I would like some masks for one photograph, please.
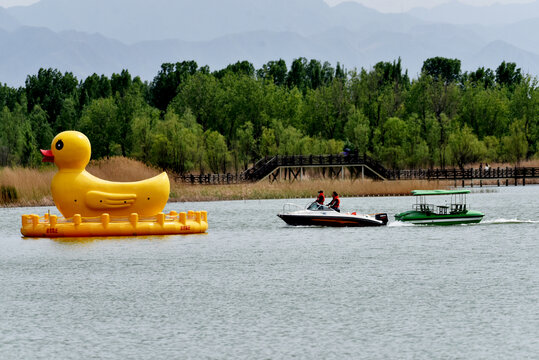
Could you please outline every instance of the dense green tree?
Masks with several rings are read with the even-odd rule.
[[[70,130],[74,130],[78,128],[78,121],[80,116],[77,110],[78,105],[75,99],[71,98],[67,98],[63,100],[62,108],[56,122],[53,130],[55,134],[63,131]]]
[[[511,116],[515,119],[519,119],[523,120],[523,129],[528,145],[528,152],[527,157],[531,157],[533,153],[538,151],[539,131],[539,87],[537,79],[533,79],[527,75],[519,84],[515,86],[513,95],[510,101],[510,108]]]
[[[194,117],[189,111],[181,118],[173,112],[168,111],[164,120],[159,120],[153,135],[152,148],[152,155],[154,163],[165,169],[170,169],[180,174],[184,174],[194,168],[198,159],[197,154],[200,150],[198,146],[201,142],[202,133],[200,125],[196,124]]]
[[[108,157],[120,154],[112,152],[120,142],[121,128],[118,117],[118,108],[112,98],[93,100],[83,111],[80,122],[81,131],[86,134],[90,141],[92,146],[92,158]]]
[[[414,113],[406,122],[406,130],[407,130],[403,147],[405,154],[404,165],[413,168],[424,167],[429,165],[431,151],[430,151],[426,139],[425,141],[426,135],[424,132],[424,122]]]
[[[507,64],[504,60],[496,70],[496,83],[501,86],[506,86],[511,89],[516,85],[517,85],[524,79],[521,73],[521,69],[517,67],[516,63],[508,62]]]
[[[308,80],[308,86],[312,89],[316,89],[322,85],[324,80],[322,70],[322,64],[317,60],[313,59],[307,64],[306,69],[306,76]]]
[[[152,153],[155,158],[154,162],[163,168],[168,168],[180,174],[183,174],[192,170],[198,165],[199,167],[204,154],[203,145],[203,134],[201,126],[196,123],[196,119],[190,111],[188,111],[180,117],[173,112],[169,111],[165,116],[164,120],[158,122],[154,135],[153,149]]]
[[[6,105],[0,113],[0,166],[13,166],[19,164],[25,166],[35,166],[41,159],[38,152],[39,148],[35,139],[35,131],[26,112],[26,106],[16,103],[12,112]],[[43,111],[36,107],[36,112],[31,116],[34,118],[38,116],[38,113]],[[50,147],[50,143],[43,148],[47,149]]]
[[[484,144],[479,141],[476,135],[473,134],[471,128],[465,125],[450,134],[448,142],[448,147],[452,162],[458,165],[462,169],[466,164],[478,161],[483,157],[486,151]]]
[[[257,76],[262,79],[267,80],[272,80],[276,86],[282,86],[286,84],[287,75],[288,71],[286,63],[283,59],[276,61],[270,61],[263,65],[261,69],[257,70]]]
[[[29,121],[24,121],[20,129],[20,138],[22,142],[20,149],[20,163],[22,166],[29,167],[37,166],[41,161],[41,157],[36,148],[38,148],[34,133],[32,129]]]
[[[284,128],[279,135],[278,144],[279,142],[278,153],[280,155],[297,155],[301,154],[301,141],[304,136],[300,131],[291,126],[287,126],[289,127]]]
[[[179,89],[179,93],[173,100],[170,105],[171,109],[178,114],[182,114],[189,109],[195,116],[198,123],[202,125],[203,130],[218,130],[222,117],[222,106],[221,102],[223,97],[220,82],[212,75],[200,72],[186,79],[181,85]]]
[[[19,124],[22,119],[17,119],[15,114],[13,114],[7,106],[4,106],[0,114],[0,166],[4,166],[13,165],[18,160],[17,155],[21,141]]]
[[[119,93],[120,96],[125,96],[131,88],[133,84],[132,78],[128,70],[123,69],[120,74],[113,73],[111,77],[111,81],[110,82],[112,94]]]
[[[47,113],[38,105],[36,105],[29,115],[29,118],[32,130],[35,135],[35,139],[38,147],[41,149],[50,149],[52,140],[54,138],[54,134],[52,129],[47,120]]]
[[[379,158],[393,168],[400,168],[404,165],[405,159],[405,144],[407,131],[406,124],[404,121],[396,117],[391,117],[383,124],[383,132],[378,129],[379,133],[377,136],[383,136],[376,149]]]
[[[322,154],[336,154],[341,153],[344,147],[344,141],[334,139],[324,140],[324,146],[325,150]]]
[[[237,63],[229,65],[225,68],[221,70],[214,72],[213,75],[218,79],[222,79],[225,75],[230,74],[244,75],[248,77],[253,78],[255,74],[255,69],[251,62],[245,61],[238,61]]]
[[[412,81],[410,89],[404,102],[405,110],[407,116],[417,115],[422,121],[422,130],[426,132],[426,120],[428,115],[432,114],[429,98],[427,95],[428,90],[433,82],[431,77],[427,76],[421,76],[416,80]]]
[[[357,109],[353,108],[348,116],[348,120],[345,126],[344,130],[344,134],[346,139],[352,146],[353,150],[356,150],[360,154],[364,154],[367,152],[368,148],[370,132],[369,123],[368,119],[359,111]]]
[[[352,106],[348,100],[348,91],[344,84],[335,78],[329,86],[320,88],[315,90],[309,90],[306,95],[304,111],[305,115],[304,119],[307,133],[312,136],[320,136],[328,139],[332,138],[343,139],[343,129],[351,110]]]
[[[404,104],[406,90],[409,86],[406,74],[400,73],[400,63],[378,63],[375,68],[368,72],[363,69],[360,73],[352,72],[349,83],[350,95],[353,103],[369,120],[371,132],[370,138],[374,140],[374,133],[376,129],[379,129],[381,136],[378,138],[384,140],[383,131],[384,131],[383,124],[389,117],[400,116],[405,109]],[[369,149],[373,151],[374,144],[371,142]],[[391,78],[397,79],[392,83]]]
[[[134,86],[124,91],[116,91],[115,94],[114,99],[118,109],[117,118],[119,133],[118,144],[120,145],[122,156],[128,156],[133,144],[132,127],[131,125],[132,119],[140,113],[147,113],[151,111],[150,107],[144,100],[142,89],[138,86]]]
[[[36,75],[32,75],[27,77],[25,84],[28,112],[32,112],[35,106],[39,105],[47,114],[47,119],[50,125],[54,124],[62,108],[63,100],[67,97],[76,97],[78,82],[72,73],[67,72],[62,75],[60,71],[53,69],[45,69],[41,68]]]
[[[254,123],[254,133],[257,138],[262,134],[262,128],[270,125],[272,119],[277,119],[285,125],[290,125],[297,128],[304,128],[303,120],[304,106],[304,99],[303,95],[297,88],[289,89],[285,87],[279,87],[270,83],[262,88],[264,101],[263,103],[264,107],[260,112],[259,122]]]
[[[8,86],[4,84],[4,85],[0,84],[0,110],[7,106],[10,111],[14,110],[16,104],[20,104],[21,100],[22,93],[24,92],[24,89],[15,89]]]
[[[244,170],[246,170],[253,159],[253,155],[255,154],[256,144],[254,136],[254,129],[253,125],[249,120],[245,124],[238,129],[236,138],[238,139],[238,144],[237,148],[239,160]]]
[[[266,106],[262,86],[262,82],[244,75],[227,74],[221,81],[220,99],[216,101],[221,104],[219,121],[215,129],[224,136],[228,144],[232,141],[236,139],[237,129],[249,121],[253,123],[254,127],[258,128],[263,121],[262,112]]]
[[[106,98],[110,97],[112,93],[111,81],[104,75],[99,76],[94,73],[94,74],[86,78],[82,84],[80,88],[80,100],[81,108],[88,105],[92,100]]]
[[[291,67],[287,76],[287,84],[289,88],[297,87],[300,91],[304,92],[307,88],[308,81],[307,74],[307,59],[302,57],[297,59],[293,60]]]
[[[501,156],[502,152],[500,140],[494,136],[486,136],[483,140],[485,147],[486,152],[484,159],[486,163],[489,163],[501,161]]]
[[[222,172],[229,168],[244,169],[260,157],[278,154],[324,154],[341,152],[345,146],[373,156],[389,167],[430,167],[456,164],[463,166],[472,161],[519,161],[539,153],[539,91],[536,78],[524,76],[514,63],[502,63],[495,72],[481,67],[473,72],[460,74],[460,60],[434,57],[425,61],[422,74],[411,82],[399,59],[392,62],[379,62],[373,68],[347,71],[338,63],[335,69],[327,62],[297,58],[288,70],[284,60],[270,61],[257,70],[248,61],[240,61],[212,73],[207,66],[199,67],[193,60],[164,65],[150,85],[125,70],[108,78],[94,74],[79,83],[70,73],[41,69],[36,76],[28,76],[25,86],[18,89],[0,85],[0,165],[36,165],[39,160],[37,147],[49,147],[52,135],[63,130],[78,129],[87,133],[92,142],[94,158],[119,154],[129,156],[181,173],[207,169]],[[461,147],[464,142],[472,148]]]
[[[457,59],[452,59],[441,57],[428,58],[430,59],[425,60],[422,68],[422,72],[428,75],[433,77],[435,81],[439,81],[447,84],[458,81],[461,71],[461,61]]]
[[[510,127],[510,131],[509,135],[503,137],[502,142],[502,147],[505,155],[504,160],[513,162],[518,165],[521,161],[525,158],[528,151],[528,142],[526,138],[525,127],[524,121],[514,121]]]
[[[440,123],[431,112],[422,123],[422,126],[424,126],[424,139],[428,146],[429,152],[429,165],[432,166],[440,163],[440,159],[445,156],[445,148],[440,147],[441,142],[441,135],[442,133],[440,129],[441,128]],[[442,120],[447,121],[446,116]]]
[[[275,129],[263,127],[262,134],[260,139],[259,148],[259,152],[261,156],[269,156],[277,154],[277,145],[275,133]]]
[[[151,158],[152,140],[153,142],[152,134],[152,130],[158,122],[159,116],[159,111],[156,109],[153,110],[149,109],[146,111],[140,112],[134,115],[134,117],[131,123],[131,135],[134,140],[132,142],[132,150],[130,154],[136,158],[146,163],[149,163]]]
[[[474,72],[464,74],[464,80],[468,80],[475,86],[483,87],[484,89],[488,89],[494,87],[495,81],[496,80],[494,72],[489,68],[485,69],[484,67],[480,67]]]
[[[335,77],[335,69],[332,67],[330,63],[326,61],[323,65],[322,68],[322,83],[323,85],[327,85],[331,83]]]
[[[463,91],[458,112],[461,122],[468,125],[480,139],[486,136],[500,136],[507,131],[507,127],[509,122],[509,104],[508,100],[500,89],[492,88],[485,89],[482,87],[474,87],[472,86]]]
[[[459,98],[460,95],[459,90],[455,83],[446,84],[439,81],[434,81],[429,83],[426,94],[428,100],[428,104],[430,112],[433,113],[438,122],[440,134],[438,148],[439,146],[439,160],[438,162],[443,169],[446,165],[445,150],[447,145],[447,141],[449,137],[449,126],[452,118],[456,116],[458,110]]]
[[[335,79],[337,79],[343,81],[345,80],[347,76],[347,72],[345,68],[338,62],[335,70]]]
[[[380,86],[388,85],[393,86],[401,86],[406,85],[410,82],[406,71],[403,73],[402,67],[401,60],[400,58],[392,63],[388,62],[380,62],[375,65],[373,70],[377,75],[378,80]]]
[[[195,61],[185,61],[173,64],[171,63],[165,63],[161,65],[161,69],[150,85],[149,93],[150,99],[150,104],[162,111],[165,111],[172,100],[178,93],[180,85],[190,76],[194,75],[197,71],[198,66]]]
[[[205,156],[206,162],[210,169],[214,173],[227,173],[227,167],[230,157],[227,145],[224,136],[215,131],[208,130],[204,134],[205,147],[206,149]]]

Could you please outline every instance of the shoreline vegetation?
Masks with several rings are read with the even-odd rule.
[[[355,180],[347,179],[341,180],[313,179],[291,182],[286,181],[271,183],[264,181],[256,183],[250,183],[223,185],[193,185],[176,182],[173,175],[169,173],[171,188],[169,202],[187,202],[243,200],[309,198],[315,198],[318,190],[323,190],[328,194],[335,190],[343,197],[388,196],[400,196],[409,195],[413,189],[450,189],[455,184],[451,181],[437,181],[415,180],[391,181]],[[50,206],[54,206],[50,189],[51,182],[58,169],[54,166],[49,165],[39,168],[5,167],[0,170],[0,186],[2,190],[2,198],[0,198],[0,207]],[[88,172],[103,179],[122,182],[143,180],[159,174],[162,170],[148,166],[137,160],[121,157],[110,157],[112,158],[92,161],[87,168]],[[521,164],[525,166],[539,166],[539,161],[532,161]],[[492,164],[493,166],[509,166],[506,164]]]
[[[84,79],[77,79],[72,73],[43,68],[27,77],[24,87],[14,88],[0,84],[0,167],[41,167],[38,149],[48,149],[55,135],[66,130],[78,130],[90,139],[93,159],[125,156],[178,174],[201,173],[236,173],[264,156],[317,155],[350,152],[368,155],[389,169],[401,169],[463,167],[481,163],[518,163],[524,160],[539,159],[539,78],[523,73],[516,63],[503,62],[495,69],[479,68],[475,71],[462,71],[460,60],[441,57],[428,58],[424,62],[421,73],[411,79],[399,59],[392,62],[381,61],[368,69],[347,69],[338,62],[334,68],[329,62],[300,57],[287,64],[284,60],[270,61],[258,69],[247,61],[239,61],[220,70],[213,71],[192,61],[163,63],[152,81],[145,82],[125,69],[110,76],[94,74]]]

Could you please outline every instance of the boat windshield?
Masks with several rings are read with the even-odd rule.
[[[327,206],[319,204],[320,203],[314,202],[307,207],[307,210],[316,211],[334,211],[334,210]]]

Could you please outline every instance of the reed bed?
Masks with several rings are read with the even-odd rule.
[[[40,169],[26,168],[11,168],[7,167],[0,170],[0,186],[4,188],[10,188],[15,189],[16,197],[10,201],[2,201],[0,206],[44,206],[53,204],[50,188],[51,181],[56,171],[51,168]]]
[[[441,181],[407,180],[389,182],[368,180],[335,180],[315,179],[292,182],[278,182],[270,183],[266,181],[255,183],[228,185],[191,185],[175,182],[171,175],[171,188],[170,201],[186,202],[191,201],[208,201],[262,199],[315,198],[319,190],[323,190],[328,198],[334,190],[342,197],[385,196],[409,195],[413,189],[449,189],[454,185],[452,181]],[[50,191],[50,185],[57,168],[49,165],[39,169],[27,168],[0,168],[0,189],[11,196],[8,202],[0,200],[0,206],[50,206],[54,205]],[[87,168],[88,172],[104,180],[125,182],[143,180],[159,174],[161,170],[132,159],[121,157],[113,157],[108,159],[90,162]],[[520,166],[539,167],[539,160],[531,160],[520,164]],[[508,164],[490,164],[491,168],[513,166]],[[537,179],[528,179],[527,184],[538,183]],[[484,185],[494,185],[495,181],[483,181]]]
[[[306,180],[299,182],[264,182],[229,185],[206,185],[208,186],[173,184],[171,196],[171,201],[201,201],[224,200],[265,199],[310,198],[315,198],[319,190],[323,190],[328,198],[334,190],[342,197],[385,196],[394,196],[409,195],[413,189],[447,189],[451,187],[451,182],[445,181],[430,181],[408,180],[387,182],[367,180]]]
[[[111,158],[92,161],[90,163],[87,167],[87,171],[93,175],[100,178],[111,181],[127,182],[143,180],[157,175],[162,171],[156,168],[150,167],[139,161],[128,158],[115,156]]]

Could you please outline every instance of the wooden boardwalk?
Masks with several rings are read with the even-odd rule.
[[[231,184],[247,182],[255,182],[267,179],[271,182],[284,180],[289,181],[302,180],[304,169],[311,168],[317,168],[324,169],[324,174],[331,178],[344,178],[345,174],[345,169],[348,169],[351,177],[358,178],[373,178],[383,180],[387,178],[388,172],[382,165],[373,159],[365,155],[349,155],[337,154],[335,155],[312,155],[282,156],[278,155],[261,159],[255,163],[252,167],[241,173],[237,174],[220,174],[186,175],[176,177],[177,180],[187,183],[196,184]]]
[[[370,178],[378,180],[443,180],[454,181],[456,187],[458,182],[469,182],[473,185],[474,180],[482,184],[482,180],[496,180],[498,185],[504,180],[508,184],[509,180],[526,185],[526,179],[539,179],[539,168],[531,167],[526,167],[478,169],[461,169],[457,168],[435,169],[397,170],[384,168],[379,162],[365,155],[349,154],[336,154],[334,155],[312,155],[278,156],[266,157],[256,162],[252,167],[241,173],[235,174],[219,174],[185,175],[176,177],[176,180],[186,183],[195,184],[234,184],[266,180],[270,182],[279,181],[302,181],[305,169],[318,168],[323,169],[323,174],[329,178],[338,179],[351,178],[355,179],[364,178]]]

